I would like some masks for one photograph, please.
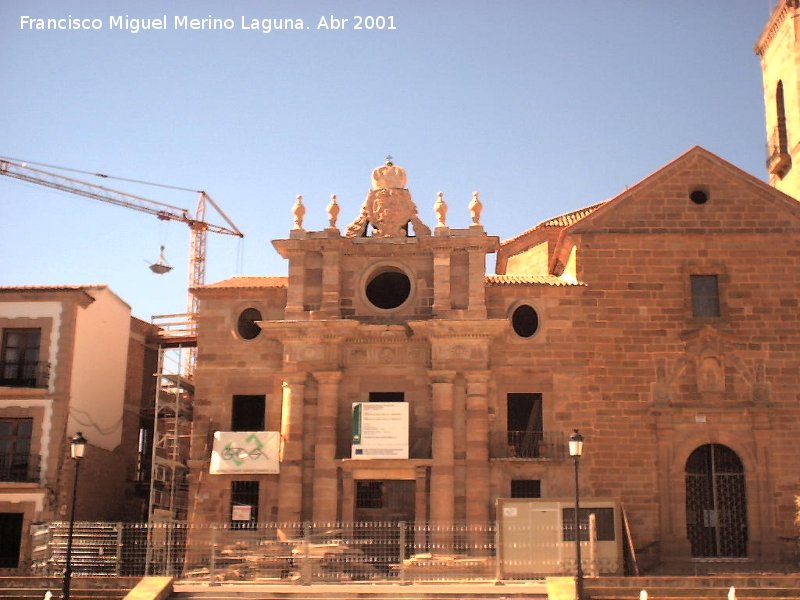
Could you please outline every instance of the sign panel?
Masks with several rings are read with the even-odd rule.
[[[408,402],[365,402],[363,403],[353,403],[352,424],[352,446],[351,457],[355,459],[408,459],[408,432],[409,428],[408,411]]]
[[[280,436],[279,432],[230,432],[216,431],[214,435],[214,441],[210,465],[210,474],[279,474],[279,458]]]

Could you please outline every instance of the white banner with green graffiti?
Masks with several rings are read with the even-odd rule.
[[[238,432],[216,431],[214,435],[214,440],[210,466],[210,474],[279,474],[279,458],[280,436],[279,432]]]

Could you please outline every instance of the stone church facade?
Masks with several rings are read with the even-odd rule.
[[[567,436],[575,428],[585,436],[580,485],[586,498],[612,498],[624,506],[636,549],[653,551],[663,559],[710,558],[790,559],[800,456],[793,444],[800,428],[800,305],[800,189],[796,169],[799,124],[797,0],[782,0],[756,46],[764,73],[767,116],[770,186],[702,148],[696,146],[613,199],[552,218],[503,243],[480,225],[482,202],[476,194],[469,206],[472,224],[461,229],[447,226],[447,205],[441,195],[432,209],[417,210],[403,169],[388,162],[374,170],[366,200],[347,227],[339,228],[336,198],[328,205],[329,226],[321,231],[306,231],[301,197],[294,206],[295,228],[272,245],[288,263],[288,277],[236,277],[194,290],[201,300],[190,482],[192,522],[401,521],[479,524],[493,520],[498,498],[570,498],[574,491],[572,463],[566,455]],[[215,468],[214,454],[234,465],[267,457],[262,469]],[[489,254],[496,254],[496,274],[485,274]],[[435,214],[436,222],[427,224],[420,214]]]

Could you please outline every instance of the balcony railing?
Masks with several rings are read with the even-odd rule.
[[[39,456],[32,456],[28,454],[14,453],[0,453],[0,482],[38,482],[40,474],[40,463]]]
[[[565,455],[565,444],[563,432],[547,432],[535,430],[525,430],[523,431],[510,431],[494,434],[492,444],[492,458],[509,459],[528,459],[563,460]]]
[[[0,361],[0,386],[11,387],[44,388],[48,387],[50,371],[50,365],[46,362],[14,362]]]

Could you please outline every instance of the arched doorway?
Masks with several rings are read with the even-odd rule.
[[[687,460],[685,469],[687,534],[690,542],[693,557],[747,557],[747,514],[744,471],[742,463],[736,453],[726,446],[719,444],[706,444],[695,449]]]

